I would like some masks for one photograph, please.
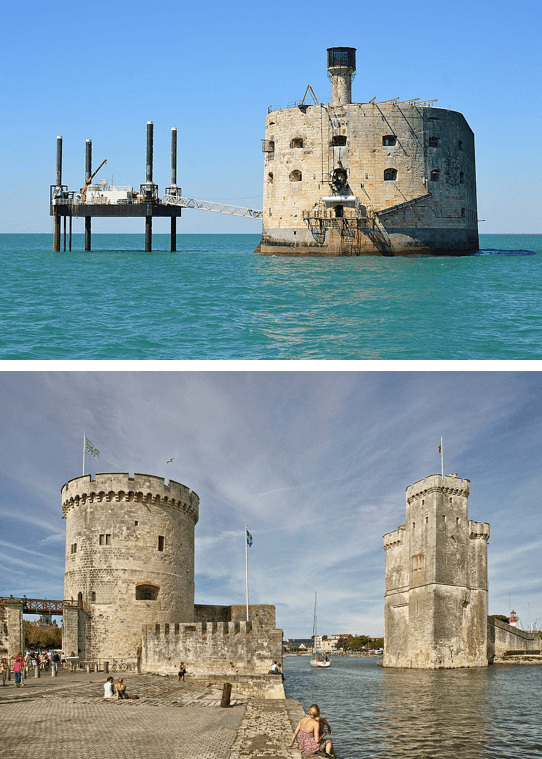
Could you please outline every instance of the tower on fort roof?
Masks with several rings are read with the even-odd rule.
[[[385,587],[385,642],[383,664],[388,667],[406,667],[427,669],[488,666],[487,617],[487,543],[489,536],[489,524],[468,520],[469,480],[454,475],[432,475],[408,487],[406,491],[406,522],[383,538],[386,554]]]
[[[352,83],[356,69],[356,49],[352,47],[332,47],[327,50],[327,71],[331,84],[331,102],[307,96],[286,106],[269,106],[262,145],[264,162],[262,241],[256,252],[267,254],[333,256],[366,255],[464,255],[478,250],[478,230],[475,165],[474,135],[461,112],[435,107],[436,100],[394,98],[382,101],[365,90],[366,102],[352,102]]]

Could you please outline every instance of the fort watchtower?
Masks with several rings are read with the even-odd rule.
[[[356,49],[347,47],[339,47],[327,49],[328,63],[327,67],[328,73],[328,77],[332,84],[332,105],[350,104],[352,100],[351,84],[356,71]]]
[[[489,524],[469,520],[467,512],[470,483],[454,475],[432,475],[408,487],[406,491],[406,522],[396,530],[384,536],[384,548],[386,552],[385,595],[385,633],[384,666],[422,668],[426,669],[487,666],[487,542],[489,538]]]
[[[88,474],[68,481],[62,488],[62,508],[66,523],[66,560],[64,597],[81,602],[83,619],[78,625],[78,647],[86,659],[99,659],[103,657],[135,657],[140,644],[143,625],[159,624],[173,617],[179,622],[192,622],[194,618],[194,531],[199,515],[199,498],[193,491],[181,484],[170,480],[167,485],[162,477],[136,473],[132,478],[126,473],[99,473],[92,479]]]

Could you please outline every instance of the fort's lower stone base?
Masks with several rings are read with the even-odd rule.
[[[476,230],[450,228],[432,229],[411,228],[387,230],[375,227],[370,229],[356,230],[352,236],[342,235],[339,230],[329,229],[323,242],[317,242],[308,230],[277,229],[266,232],[254,252],[263,255],[312,256],[338,257],[347,256],[455,256],[470,255],[478,251],[479,247],[478,235]]]

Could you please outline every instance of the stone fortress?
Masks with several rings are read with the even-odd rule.
[[[282,658],[282,631],[275,628],[275,606],[250,606],[248,623],[246,617],[246,606],[203,606],[194,604],[194,531],[199,515],[199,498],[191,489],[170,479],[167,485],[163,477],[141,474],[101,473],[73,478],[62,487],[62,508],[66,523],[66,561],[64,598],[77,600],[78,604],[64,609],[63,649],[68,653],[75,650],[85,662],[116,664],[121,668],[160,673],[176,673],[180,661],[184,661],[191,676],[217,682],[228,679],[241,692],[284,698],[283,686],[267,673],[273,661]]]
[[[456,474],[443,476],[434,474],[408,487],[406,491],[406,522],[382,538],[386,554],[385,573],[384,666],[429,669],[488,666],[495,656],[501,656],[508,650],[540,650],[540,636],[525,632],[488,616],[487,545],[490,533],[490,524],[468,520],[469,480],[458,478]]]
[[[462,113],[431,106],[434,101],[419,102],[415,100],[399,102],[399,98],[384,102],[352,103],[351,90],[356,68],[356,48],[334,47],[327,50],[328,74],[331,81],[332,97],[331,104],[298,102],[284,109],[270,105],[265,126],[262,242],[255,251],[264,254],[339,256],[352,255],[468,254],[478,250],[478,236],[474,136]]]

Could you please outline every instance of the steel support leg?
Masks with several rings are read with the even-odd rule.
[[[145,252],[152,252],[152,216],[145,216]]]
[[[176,252],[176,217],[171,216],[171,250],[172,252]]]
[[[91,217],[85,215],[85,251],[91,251]]]

